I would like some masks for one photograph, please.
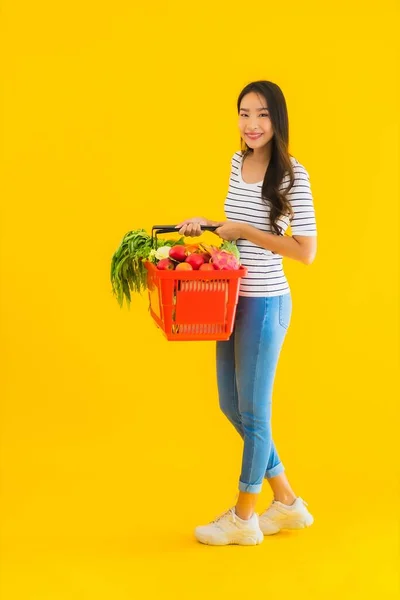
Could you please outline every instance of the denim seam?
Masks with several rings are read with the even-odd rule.
[[[264,313],[262,325],[260,329],[260,334],[258,346],[257,351],[257,358],[256,363],[255,376],[254,381],[257,382],[257,377],[259,369],[260,360],[260,350],[263,333],[266,320],[268,311],[268,301],[266,296],[264,299]],[[255,385],[253,389],[252,404],[252,410],[254,414],[254,411]],[[254,454],[254,449],[255,445],[254,443],[251,459],[251,463],[252,465]],[[252,484],[250,485],[263,485],[261,484]],[[264,479],[264,474],[263,477]]]
[[[237,392],[236,375],[236,364],[235,351],[235,347],[233,347],[234,364],[233,373],[233,388],[234,404],[237,414],[238,420],[241,424],[241,416],[240,412],[238,408],[238,396],[236,392]]]
[[[290,314],[286,315],[287,321],[286,323],[284,316],[284,309],[283,304],[284,300],[284,296],[288,295],[290,294],[284,294],[279,296],[279,322],[282,327],[286,330],[288,330],[290,323]]]
[[[283,318],[283,305],[282,296],[283,295],[279,296],[279,322],[282,328],[286,329],[286,325]]]

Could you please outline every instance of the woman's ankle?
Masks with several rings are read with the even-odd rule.
[[[293,504],[297,498],[298,497],[294,494],[278,494],[274,496],[274,500],[282,503],[289,506]]]

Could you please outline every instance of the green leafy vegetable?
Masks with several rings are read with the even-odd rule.
[[[138,229],[127,232],[122,240],[120,245],[112,257],[110,279],[111,277],[112,291],[122,309],[124,296],[129,310],[130,309],[131,297],[131,291],[140,294],[147,289],[147,270],[144,265],[144,261],[148,260],[149,255],[152,248],[152,237],[143,229]],[[183,236],[177,240],[165,240],[158,237],[153,240],[155,250],[161,246],[185,244]]]

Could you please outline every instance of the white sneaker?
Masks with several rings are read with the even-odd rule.
[[[270,507],[259,515],[259,525],[264,535],[269,535],[277,533],[282,529],[300,529],[311,526],[314,522],[314,518],[307,509],[308,504],[301,498],[297,497],[294,503],[289,506],[277,501],[273,501]]]
[[[195,536],[201,543],[213,545],[225,545],[229,544],[254,545],[262,543],[264,538],[263,533],[260,528],[258,518],[258,514],[254,512],[250,519],[246,520],[241,519],[235,512],[235,507],[232,507],[208,524],[203,526],[199,526],[195,528]]]

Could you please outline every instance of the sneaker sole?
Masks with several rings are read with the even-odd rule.
[[[217,540],[211,540],[206,537],[199,534],[195,534],[196,539],[200,542],[207,545],[229,545],[233,544],[242,545],[249,545],[249,546],[261,544],[264,539],[264,535],[262,531],[254,536],[247,536],[242,538],[238,538],[230,540],[223,539]]]
[[[263,535],[272,535],[278,533],[282,530],[292,530],[303,529],[309,527],[314,523],[314,519],[312,515],[308,515],[303,519],[301,520],[288,522],[282,521],[281,525],[275,530],[271,531],[272,530],[264,531],[260,522],[260,527],[263,532]]]

